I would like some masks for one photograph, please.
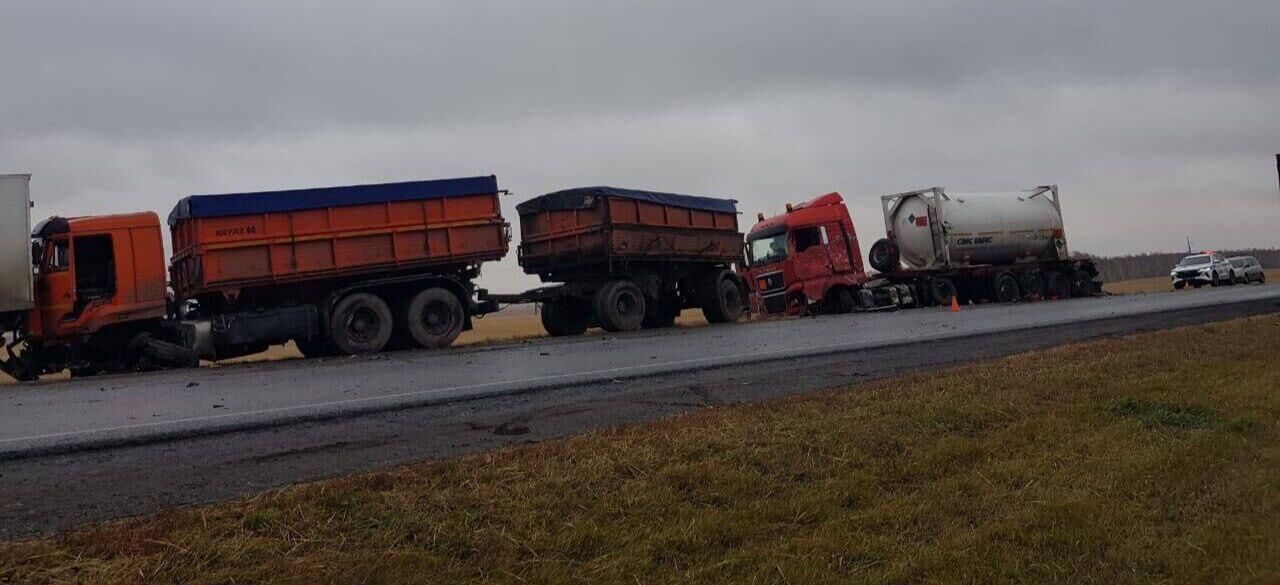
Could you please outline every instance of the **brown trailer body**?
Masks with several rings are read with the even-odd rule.
[[[216,294],[234,298],[244,293],[257,297],[297,296],[307,290],[322,292],[334,281],[432,271],[450,272],[502,258],[508,250],[507,226],[501,214],[495,178],[489,177],[243,194],[199,196],[184,199],[170,217],[174,255],[171,262],[172,285],[181,299]]]
[[[482,263],[501,259],[508,250],[509,228],[501,214],[495,176],[280,191],[193,196],[181,200],[169,217],[174,250],[170,266],[171,283],[180,303],[177,333],[183,344],[204,358],[218,360],[262,351],[269,345],[293,340],[304,355],[313,356],[375,352],[400,347],[445,348],[471,325],[471,317],[497,309],[490,304],[477,302],[474,280]]]
[[[741,259],[743,237],[739,230],[735,201],[729,200],[601,187],[591,187],[551,193],[519,205],[521,237],[519,260],[525,273],[541,275],[544,281],[566,281],[584,273],[608,274],[639,263],[734,264]]]
[[[597,326],[612,332],[672,326],[683,308],[700,307],[710,323],[737,321],[745,313],[746,284],[732,269],[742,259],[743,235],[739,232],[736,203],[732,200],[604,187],[588,187],[550,193],[518,205],[522,238],[518,261],[526,273],[538,275],[544,282],[561,283],[515,295],[491,295],[495,302],[540,302],[543,325],[554,336],[575,335]]]

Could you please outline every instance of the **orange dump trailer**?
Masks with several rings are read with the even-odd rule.
[[[392,345],[448,346],[470,323],[471,316],[492,309],[477,301],[473,282],[484,262],[501,259],[508,251],[509,229],[501,214],[495,176],[268,192],[190,196],[180,201],[169,217],[174,253],[170,266],[171,283],[185,312],[181,327],[185,341],[203,354],[218,358],[261,350],[264,345],[293,339],[309,355],[378,351]]]
[[[525,272],[557,284],[516,295],[495,296],[500,302],[539,302],[544,326],[551,335],[575,335],[595,325],[611,332],[671,326],[683,307],[700,307],[710,322],[736,321],[744,312],[747,289],[732,267],[742,258],[743,236],[739,229],[735,200],[607,187],[585,187],[550,193],[519,204],[521,238],[519,262]]]

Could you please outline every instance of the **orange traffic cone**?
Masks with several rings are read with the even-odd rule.
[[[957,296],[953,295],[951,298],[950,311],[953,312],[960,312],[960,307]]]

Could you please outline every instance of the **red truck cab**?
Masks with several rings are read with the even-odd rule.
[[[788,204],[786,213],[765,219],[760,213],[759,221],[746,236],[747,275],[753,292],[752,301],[757,311],[767,314],[804,314],[819,311],[848,312],[854,308],[856,291],[868,281],[854,225],[840,193],[832,192],[795,206]]]

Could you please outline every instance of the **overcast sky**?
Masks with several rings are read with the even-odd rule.
[[[848,198],[865,248],[883,233],[879,195],[942,184],[953,191],[1003,190],[1059,183],[1072,250],[1107,254],[1180,249],[1189,234],[1197,247],[1280,246],[1280,201],[1274,155],[1280,151],[1280,3],[1275,0],[881,1],[762,2],[757,0],[355,1],[0,1],[0,172],[31,172],[38,217],[152,210],[165,214],[183,195],[494,174],[514,194],[503,200],[509,220],[522,199],[560,188],[601,184],[736,198],[747,228],[756,215],[836,189]],[[486,271],[485,285],[505,291],[529,284],[512,256]]]

